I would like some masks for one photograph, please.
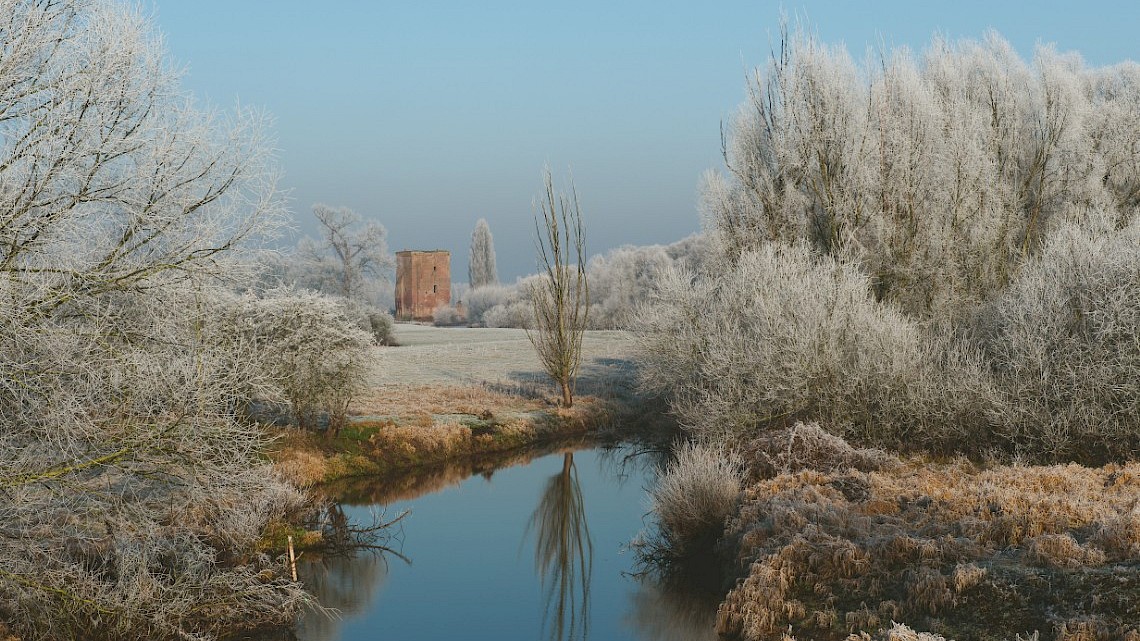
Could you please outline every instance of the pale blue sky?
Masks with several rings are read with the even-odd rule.
[[[153,0],[155,18],[174,60],[188,69],[184,85],[212,104],[227,107],[239,100],[274,114],[280,158],[300,231],[308,233],[313,202],[347,206],[386,225],[392,249],[451,249],[454,280],[466,280],[467,248],[476,218],[487,217],[495,238],[501,277],[507,280],[534,271],[532,199],[539,191],[542,166],[548,162],[559,178],[572,168],[586,222],[588,249],[593,254],[621,244],[669,243],[699,229],[695,192],[702,171],[720,166],[720,127],[745,97],[745,71],[763,64],[782,10],[805,17],[823,41],[845,43],[858,60],[869,45],[905,45],[920,51],[934,33],[975,38],[994,27],[1027,57],[1038,41],[1081,52],[1092,65],[1140,58],[1140,2],[873,1],[869,2],[703,2],[583,0],[572,3],[469,1]]]

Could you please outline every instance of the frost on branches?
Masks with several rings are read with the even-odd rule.
[[[261,438],[257,430],[236,418],[244,398],[275,384],[255,367],[248,343],[218,340],[209,325],[216,320],[217,291],[242,273],[240,261],[256,235],[274,228],[282,213],[271,159],[257,114],[244,112],[222,115],[198,110],[180,88],[147,21],[126,5],[108,0],[5,0],[0,3],[0,400],[0,558],[0,617],[25,638],[55,637],[114,638],[202,638],[291,616],[307,599],[276,563],[253,548],[266,522],[295,506],[300,498],[258,461]]]

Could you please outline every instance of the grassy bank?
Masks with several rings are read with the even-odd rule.
[[[451,461],[524,449],[552,442],[574,440],[608,429],[620,409],[610,402],[594,397],[583,397],[570,409],[554,407],[541,400],[472,387],[414,386],[392,391],[383,399],[374,399],[367,407],[384,412],[354,416],[348,425],[334,436],[288,428],[279,432],[269,455],[281,473],[300,486],[309,487],[352,477],[381,476],[443,465]]]
[[[277,430],[270,456],[281,473],[304,488],[352,477],[381,476],[442,465],[451,461],[525,449],[546,443],[579,439],[626,423],[637,407],[631,362],[632,336],[621,331],[590,331],[585,335],[577,398],[573,409],[557,407],[551,386],[523,329],[440,328],[413,324],[397,324],[394,335],[398,347],[375,347],[366,377],[367,389],[349,406],[350,423],[335,435],[289,429]]]
[[[802,425],[755,440],[742,452],[748,477],[720,544],[723,557],[738,578],[718,612],[718,632],[727,637],[754,640],[799,638],[819,641],[870,638],[865,631],[893,639],[917,638],[900,628],[889,637],[894,622],[950,639],[1000,640],[1031,639],[1065,641],[1140,638],[1140,511],[1140,464],[1031,466],[898,457],[882,451],[857,449],[815,427]]]

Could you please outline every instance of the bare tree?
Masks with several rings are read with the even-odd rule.
[[[543,217],[535,217],[538,251],[544,276],[531,290],[534,327],[528,330],[528,336],[547,372],[560,388],[563,406],[572,407],[574,383],[580,366],[582,340],[587,325],[590,302],[585,266],[585,249],[582,220],[577,195],[572,182],[570,196],[555,191],[549,168],[544,173],[544,196],[537,206]]]
[[[499,284],[496,266],[496,256],[493,242],[493,238],[486,220],[481,218],[477,222],[472,236],[469,260],[469,285],[473,289],[489,285]]]
[[[303,239],[298,248],[302,263],[296,267],[302,272],[297,275],[301,284],[326,293],[339,295],[352,300],[375,302],[370,300],[370,286],[374,283],[382,288],[391,284],[388,275],[394,266],[394,259],[387,246],[387,231],[380,223],[365,219],[347,207],[335,208],[322,204],[315,204],[312,210],[320,226],[321,240]]]

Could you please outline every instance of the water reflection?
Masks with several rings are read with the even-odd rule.
[[[639,638],[648,641],[715,641],[718,637],[715,631],[716,612],[720,600],[716,594],[697,595],[681,586],[666,585],[644,576],[639,582],[639,589],[630,596],[630,610],[625,621],[635,632]]]
[[[535,532],[535,563],[545,595],[546,607],[543,618],[543,629],[553,641],[570,641],[587,638],[588,633],[590,585],[593,560],[593,552],[582,493],[572,453],[564,453],[562,471],[549,478],[531,519],[529,529]]]
[[[586,448],[594,445],[584,437],[557,439],[531,448],[490,453],[448,461],[440,464],[406,470],[396,475],[381,477],[353,477],[319,487],[316,491],[346,506],[384,505],[404,501],[411,501],[425,495],[457,487],[472,476],[478,475],[490,483],[495,473],[510,468],[527,466],[536,460],[555,453]]]
[[[299,577],[323,607],[336,611],[328,613],[313,611],[303,613],[298,622],[296,632],[298,639],[339,639],[339,629],[344,618],[364,611],[373,603],[388,574],[388,564],[382,552],[370,551],[351,556],[334,556],[309,561],[298,566]]]
[[[533,450],[428,470],[393,478],[363,480],[338,496],[344,511],[328,514],[327,524],[368,521],[371,511],[412,512],[402,523],[401,550],[416,561],[410,566],[395,556],[364,554],[349,558],[303,559],[303,578],[324,605],[341,610],[339,619],[307,615],[295,631],[300,641],[433,641],[455,637],[470,641],[650,641],[711,640],[718,596],[705,600],[687,579],[679,586],[662,587],[650,576],[635,579],[636,558],[621,551],[644,525],[645,501],[643,489],[652,482],[661,459],[654,448],[579,449],[566,453],[576,445],[563,443],[557,450]]]

